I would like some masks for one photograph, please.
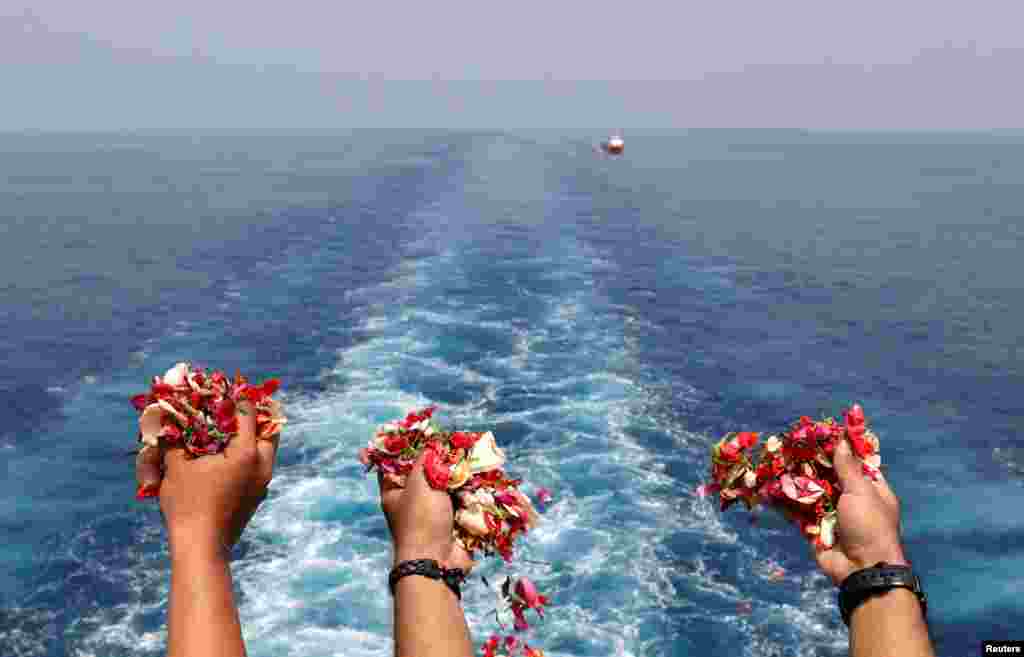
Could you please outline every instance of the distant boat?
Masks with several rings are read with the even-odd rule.
[[[601,149],[606,153],[610,155],[621,155],[624,150],[624,141],[620,134],[614,134],[605,141],[601,143]]]

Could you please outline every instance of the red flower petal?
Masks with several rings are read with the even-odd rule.
[[[862,407],[858,404],[854,404],[846,413],[846,421],[847,425],[862,425],[865,421],[865,416]]]
[[[749,448],[754,446],[757,442],[759,434],[755,432],[740,432],[737,437],[742,448]]]
[[[397,454],[409,447],[409,441],[407,437],[402,435],[390,435],[384,439],[384,447],[388,452]]]
[[[159,485],[144,486],[140,485],[137,489],[136,494],[136,499],[140,501],[149,498],[159,496]]]
[[[432,488],[439,490],[446,490],[450,476],[450,469],[436,449],[428,449],[423,464],[424,473],[428,482]]]
[[[450,438],[450,442],[453,447],[459,449],[471,449],[475,444],[482,434],[462,432],[454,432]]]

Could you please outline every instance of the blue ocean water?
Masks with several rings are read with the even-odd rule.
[[[773,429],[801,414],[835,411],[860,400],[880,436],[890,479],[903,501],[905,542],[930,595],[932,632],[941,656],[974,653],[982,639],[1020,638],[1024,620],[1024,486],[1020,249],[1024,224],[1024,138],[1012,135],[713,131],[629,135],[626,158],[601,159],[582,135],[371,131],[319,136],[0,135],[0,462],[0,655],[161,655],[169,572],[158,511],[132,498],[135,415],[126,398],[180,359],[282,379],[289,417],[272,492],[237,551],[234,566],[245,634],[252,656],[390,655],[390,602],[384,583],[390,549],[373,482],[355,460],[375,425],[430,402],[460,426],[492,429],[510,452],[515,472],[556,495],[543,524],[523,545],[520,573],[532,576],[554,601],[535,639],[551,656],[740,654],[753,655],[845,655],[846,637],[832,591],[791,529],[769,516],[752,526],[739,510],[722,514],[693,493],[706,475],[708,445],[727,429]],[[481,641],[493,631],[489,593],[478,582],[465,595],[472,627]]]

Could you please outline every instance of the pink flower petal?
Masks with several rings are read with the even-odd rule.
[[[698,487],[696,491],[697,496],[702,498],[706,497],[711,494],[718,492],[721,488],[720,484],[714,483],[709,484],[704,484]]]
[[[780,480],[782,486],[782,490],[786,497],[795,500],[799,499],[795,483],[792,477],[788,474],[783,474]]]

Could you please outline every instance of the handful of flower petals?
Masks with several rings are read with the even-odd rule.
[[[281,384],[278,379],[270,379],[258,385],[250,384],[247,378],[238,373],[231,379],[224,372],[194,369],[190,363],[180,362],[162,376],[154,376],[150,391],[131,397],[131,403],[140,414],[138,441],[143,444],[141,450],[161,446],[181,446],[189,458],[220,453],[238,433],[237,413],[239,400],[246,399],[251,402],[256,412],[257,439],[268,440],[278,436],[286,420],[279,402],[271,397]],[[158,495],[158,490],[139,487],[137,500]]]
[[[815,421],[804,415],[786,431],[766,438],[755,461],[750,451],[757,445],[760,434],[752,432],[729,433],[716,443],[711,450],[711,483],[699,487],[697,493],[702,497],[718,492],[721,511],[741,500],[750,511],[762,503],[780,510],[799,526],[802,533],[820,550],[830,549],[834,546],[838,502],[843,491],[831,459],[840,440],[848,439],[856,456],[861,460],[863,473],[874,480],[878,478],[881,465],[878,437],[867,428],[864,412],[859,404],[853,404],[844,414],[842,423],[830,417]]]
[[[518,489],[523,480],[509,478],[502,468],[506,461],[506,454],[497,446],[493,432],[444,431],[432,418],[435,406],[410,413],[405,419],[381,426],[368,446],[360,451],[359,459],[370,471],[377,470],[387,480],[403,488],[407,476],[421,452],[425,450],[424,473],[431,488],[451,492],[455,509],[455,537],[472,557],[477,550],[487,555],[498,553],[506,561],[512,561],[514,540],[536,526],[539,516],[530,499]]]
[[[503,469],[507,456],[497,445],[492,432],[446,431],[433,418],[434,406],[409,413],[404,419],[381,425],[366,448],[360,449],[359,460],[371,471],[375,470],[386,480],[403,488],[417,458],[425,451],[423,465],[425,478],[432,488],[449,492],[454,508],[454,537],[473,559],[477,550],[485,555],[499,554],[506,563],[512,560],[515,540],[536,526],[539,516],[531,500],[520,489],[523,480],[510,478]],[[531,580],[506,578],[500,589],[495,617],[504,630],[503,616],[507,612],[511,614],[515,631],[529,630],[526,612],[531,609],[541,618],[549,598],[540,594]],[[543,657],[543,652],[510,635],[502,641],[495,635],[481,648],[486,657]],[[535,494],[543,506],[551,501],[551,492],[540,487]]]

